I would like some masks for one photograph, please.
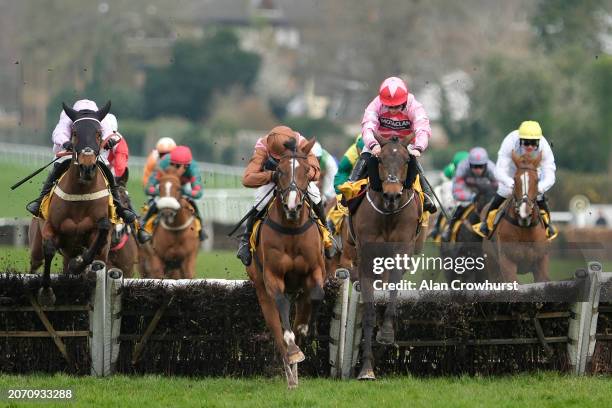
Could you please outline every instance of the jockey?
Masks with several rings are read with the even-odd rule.
[[[349,178],[353,169],[355,164],[359,158],[364,146],[364,143],[360,133],[352,145],[348,148],[342,157],[338,165],[338,171],[334,178],[334,188],[337,194],[341,192],[337,187],[346,182]]]
[[[202,224],[202,219],[197,206],[194,200],[201,198],[203,193],[203,187],[199,169],[197,163],[193,160],[192,153],[189,147],[185,146],[176,146],[171,153],[163,156],[159,163],[158,168],[150,177],[145,189],[145,193],[153,198],[143,219],[141,225],[145,226],[147,222],[153,215],[157,213],[157,208],[154,198],[159,195],[159,179],[162,172],[169,167],[173,166],[177,168],[177,174],[180,178],[182,189],[182,193],[191,203],[195,211],[195,215]],[[151,235],[142,228],[138,233],[138,239],[140,243],[144,243],[151,239]],[[207,238],[203,228],[202,227],[199,233],[200,242]]]
[[[116,128],[116,118],[112,114],[107,114],[105,118],[101,121],[102,131],[102,140],[106,141],[105,148],[101,153],[97,163],[107,179],[117,213],[128,225],[132,225],[138,216],[131,210],[122,206],[119,197],[114,177],[107,163],[108,150],[115,148],[122,138],[120,134],[116,133],[112,128]],[[35,216],[39,216],[40,207],[42,200],[51,190],[54,184],[69,167],[72,160],[69,155],[57,161],[43,185],[42,191],[37,199],[27,204],[26,209]],[[52,140],[54,144],[53,151],[55,153],[72,150],[73,146],[71,141],[72,121],[62,109],[59,121],[54,129],[52,136]],[[82,110],[97,111],[98,107],[94,101],[84,99],[74,102],[73,109],[78,111]]]
[[[448,214],[452,211],[456,205],[452,192],[452,180],[455,174],[455,171],[460,162],[467,158],[470,154],[466,151],[460,151],[455,153],[451,162],[445,166],[442,172],[441,182],[434,189],[435,194],[439,197],[441,204]],[[444,215],[440,214],[437,218],[434,226],[429,234],[432,239],[437,239],[440,233],[442,222]]]
[[[118,143],[113,147],[111,149],[108,154],[108,161],[111,167],[111,171],[115,178],[119,178],[123,176],[128,167],[129,153],[129,149],[125,139],[118,131],[118,124],[115,115],[108,113],[103,121],[106,121],[108,125],[113,132],[114,135],[119,135],[120,139]]]
[[[244,172],[242,183],[246,188],[257,188],[255,195],[256,211],[247,219],[245,231],[240,241],[237,256],[245,266],[250,266],[252,258],[249,240],[256,220],[262,216],[268,204],[272,199],[273,195],[268,195],[266,200],[261,201],[271,189],[275,188],[273,176],[278,161],[285,150],[282,142],[291,138],[297,139],[298,146],[302,146],[308,143],[307,139],[287,126],[276,126],[267,135],[258,139],[255,145],[254,152]],[[325,223],[325,215],[320,192],[316,184],[320,175],[319,161],[311,150],[306,157],[310,167],[308,193],[314,212],[321,222]],[[327,247],[325,256],[330,256]]]
[[[410,138],[408,149],[409,154],[418,158],[427,148],[431,130],[428,117],[423,107],[409,91],[404,81],[396,77],[389,77],[383,81],[379,89],[379,95],[374,98],[366,108],[362,121],[362,135],[364,142],[364,149],[351,174],[350,181],[356,181],[365,177],[366,173],[367,162],[372,155],[377,156],[380,152],[381,148],[374,135],[376,133],[386,139],[395,136],[401,138]],[[432,214],[438,211],[431,198],[432,193],[426,183],[422,183],[425,196],[424,209]]]
[[[146,187],[149,181],[150,176],[154,171],[157,166],[159,160],[172,151],[176,147],[176,143],[172,138],[168,137],[161,137],[156,144],[156,148],[151,151],[147,158],[143,172],[143,180],[142,178],[143,187]]]
[[[545,211],[548,218],[545,222],[548,236],[552,237],[556,232],[550,222],[550,211],[544,194],[554,185],[556,167],[552,150],[549,144],[543,135],[539,123],[534,121],[524,121],[517,130],[513,131],[504,138],[499,151],[496,169],[496,177],[499,182],[498,190],[490,205],[488,211],[496,210],[512,193],[514,185],[514,175],[517,169],[512,160],[512,152],[515,151],[520,154],[533,154],[542,153],[542,158],[538,172],[539,177],[537,203],[540,209]],[[486,216],[481,224],[480,231],[486,237],[489,233]]]
[[[448,227],[442,235],[441,240],[447,242],[450,240],[451,233],[453,226],[466,209],[476,197],[479,186],[489,184],[496,188],[498,183],[495,174],[495,164],[489,159],[487,151],[481,147],[475,147],[470,150],[468,158],[460,162],[456,169],[452,185],[452,189],[453,197],[457,203],[457,207],[448,223]]]
[[[325,200],[333,200],[336,196],[334,188],[334,179],[338,170],[338,166],[333,156],[329,152],[322,148],[321,144],[319,142],[315,142],[312,151],[319,162],[321,173],[321,191]]]

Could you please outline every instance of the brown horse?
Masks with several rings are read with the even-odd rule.
[[[311,216],[309,206],[304,204],[309,182],[308,176],[309,166],[306,158],[314,143],[314,139],[310,141],[300,150],[293,139],[284,146],[290,150],[282,156],[277,169],[277,178],[274,199],[268,210],[267,216],[262,223],[253,263],[247,268],[247,272],[255,287],[259,303],[268,327],[273,334],[277,348],[281,356],[289,388],[295,388],[298,384],[297,364],[306,358],[298,345],[303,337],[316,330],[315,326],[318,309],[324,297],[324,274],[323,245],[319,230]],[[291,304],[288,294],[296,294],[296,311],[292,329],[290,321],[290,310]]]
[[[116,224],[111,236],[111,245],[108,258],[108,266],[117,268],[121,270],[125,278],[132,278],[134,266],[138,263],[138,257],[139,247],[133,231],[130,226],[121,223]],[[128,170],[126,169],[124,175],[117,179],[119,198],[123,206],[127,208],[131,208],[129,196],[126,187],[128,179]]]
[[[533,159],[527,155],[520,156],[513,152],[512,159],[517,169],[514,178],[513,196],[507,201],[507,211],[496,227],[489,239],[483,239],[483,250],[487,256],[486,261],[489,278],[494,281],[512,282],[517,280],[517,273],[532,271],[536,282],[548,281],[549,246],[544,225],[542,221],[537,203],[538,167],[542,157],[541,153]],[[483,218],[486,213],[487,207],[483,212]]]
[[[110,101],[100,110],[96,112],[86,110],[76,111],[63,104],[64,111],[73,122],[71,140],[74,147],[68,169],[55,188],[49,203],[47,220],[35,218],[32,222],[30,236],[31,260],[31,270],[35,271],[44,262],[44,270],[42,286],[38,294],[39,304],[52,305],[55,301],[55,296],[50,285],[50,275],[51,263],[55,254],[59,249],[64,259],[64,273],[79,274],[95,259],[106,262],[109,250],[111,223],[109,217],[109,191],[102,172],[97,163],[100,150],[103,146],[101,121],[110,110]]]
[[[359,268],[363,251],[374,243],[401,243],[402,249],[409,257],[413,255],[420,231],[421,203],[412,186],[417,174],[416,162],[414,158],[410,157],[407,148],[407,140],[399,141],[396,137],[389,140],[376,137],[382,147],[379,157],[372,157],[368,165],[370,179],[365,199],[350,218],[349,224],[352,228],[357,257],[353,262],[358,269],[362,297],[364,302],[362,366],[358,379],[375,379],[372,359],[372,335],[376,320],[373,293],[375,276],[372,269],[368,267]],[[391,291],[389,302],[384,313],[384,320],[378,331],[377,341],[382,344],[394,344],[393,321],[396,309],[397,291]],[[394,269],[383,274],[383,280],[392,283],[398,283],[404,271]]]
[[[141,256],[141,276],[148,278],[192,279],[195,275],[195,266],[200,244],[196,227],[196,220],[195,211],[190,202],[182,195],[181,184],[176,168],[170,166],[161,175],[159,182],[159,197],[156,202],[157,207],[159,211],[157,224],[154,229],[151,241],[142,247]]]

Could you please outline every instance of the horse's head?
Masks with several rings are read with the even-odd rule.
[[[395,136],[388,140],[375,136],[381,146],[381,151],[378,157],[379,161],[378,170],[380,179],[382,182],[382,192],[384,209],[388,211],[394,211],[398,209],[406,180],[408,172],[408,165],[411,159],[407,149],[409,141],[406,137],[402,141]]]
[[[310,170],[310,166],[307,161],[307,156],[315,143],[315,139],[310,140],[301,150],[297,145],[297,140],[293,138],[284,143],[286,150],[281,157],[276,171],[277,173],[276,188],[281,200],[285,215],[288,220],[294,221],[298,220],[307,192],[308,186],[310,181],[308,175]]]
[[[159,180],[159,196],[156,203],[160,215],[167,225],[172,224],[177,213],[181,207],[180,201],[182,196],[180,177],[176,172],[176,170],[171,166],[162,174]]]
[[[104,107],[98,111],[84,110],[77,111],[69,107],[63,102],[63,109],[66,114],[73,122],[71,132],[71,140],[73,147],[73,163],[79,166],[79,182],[84,183],[88,183],[92,181],[96,173],[96,162],[99,155],[102,144],[102,127],[101,122],[110,110],[111,103],[109,100]]]
[[[512,159],[517,169],[514,178],[513,198],[514,204],[514,210],[517,215],[519,225],[523,227],[530,227],[537,219],[537,207],[536,203],[538,191],[537,192],[538,178],[537,170],[542,158],[541,152],[534,158],[527,154],[520,156],[514,150],[512,153]]]

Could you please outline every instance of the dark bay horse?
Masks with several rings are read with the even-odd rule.
[[[456,234],[456,240],[453,242],[441,242],[440,251],[443,258],[448,257],[455,258],[462,257],[466,259],[470,258],[475,259],[483,256],[482,241],[482,237],[474,232],[472,226],[480,221],[480,214],[483,209],[495,194],[496,187],[490,183],[476,186],[476,195],[469,209],[469,214],[460,224]],[[486,270],[475,268],[458,274],[456,270],[444,270],[447,282],[455,280],[459,280],[463,282],[478,282],[486,280]]]
[[[171,166],[161,174],[159,181],[159,196],[156,203],[159,212],[157,216],[158,222],[154,228],[152,238],[150,242],[142,246],[140,264],[141,277],[151,278],[193,279],[195,275],[195,269],[197,257],[200,246],[197,228],[195,211],[190,202],[183,196],[180,179],[175,168]]]
[[[311,140],[300,150],[296,145],[295,140],[292,139],[284,145],[288,150],[281,158],[276,173],[276,184],[273,201],[260,228],[259,239],[252,264],[247,268],[247,272],[255,287],[259,303],[267,325],[274,337],[275,343],[282,359],[289,389],[294,389],[298,384],[298,374],[297,365],[306,358],[298,345],[301,339],[317,329],[315,325],[318,309],[324,297],[324,283],[325,273],[323,255],[323,243],[318,229],[310,214],[310,207],[305,202],[309,181],[308,176],[309,168],[307,156],[316,140]],[[289,295],[295,296],[296,309],[292,327],[290,320],[291,301]]]
[[[401,243],[403,250],[409,256],[413,256],[420,231],[421,203],[413,187],[417,172],[416,160],[409,155],[407,148],[408,140],[399,141],[396,137],[388,140],[377,137],[382,147],[378,160],[373,156],[367,166],[370,179],[366,197],[349,221],[353,231],[357,258],[352,260],[358,269],[362,297],[364,301],[362,367],[357,379],[375,379],[372,350],[372,337],[376,319],[375,306],[373,300],[373,283],[376,278],[370,267],[359,268],[361,255],[366,248],[373,243]],[[396,309],[397,291],[391,291],[389,302],[384,313],[384,319],[378,330],[377,341],[382,344],[394,344],[394,332],[393,321]],[[390,283],[398,283],[403,275],[403,270],[394,269],[382,275],[384,280]]]
[[[545,229],[537,203],[538,169],[542,156],[542,152],[534,158],[527,155],[520,156],[513,151],[512,159],[517,169],[514,178],[513,193],[506,206],[507,210],[489,239],[485,238],[483,242],[483,249],[487,256],[486,262],[489,278],[494,281],[512,282],[517,280],[517,273],[525,273],[531,271],[536,282],[548,281],[549,247]]]
[[[135,232],[131,230],[131,227],[122,223],[116,224],[111,236],[111,246],[109,251],[108,262],[108,267],[115,267],[121,270],[125,278],[132,278],[134,266],[138,263],[138,253],[139,249],[137,241],[135,237]],[[124,175],[116,180],[118,187],[119,198],[123,206],[127,208],[131,208],[130,199],[126,186],[129,176],[128,168],[126,169]]]
[[[42,286],[38,294],[38,302],[43,305],[52,305],[55,301],[55,296],[50,285],[50,272],[52,259],[58,250],[62,253],[64,260],[64,273],[79,274],[95,259],[106,262],[109,250],[111,223],[109,217],[109,191],[102,172],[97,163],[100,150],[103,146],[101,121],[110,110],[110,100],[102,109],[96,112],[87,110],[76,111],[63,104],[63,110],[73,122],[72,127],[71,141],[74,147],[69,168],[56,186],[49,203],[47,220],[36,218],[32,221],[30,237],[31,259],[31,268],[33,272],[44,262],[44,270]]]

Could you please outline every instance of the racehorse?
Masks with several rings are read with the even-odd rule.
[[[533,158],[528,155],[520,156],[513,151],[512,159],[517,169],[514,178],[514,184],[512,196],[500,210],[507,209],[490,237],[483,240],[483,250],[487,256],[486,261],[489,278],[495,281],[512,282],[517,280],[517,273],[524,273],[532,271],[535,282],[548,281],[549,247],[545,229],[537,203],[538,187],[538,176],[537,169],[542,158],[542,153]],[[480,217],[484,219],[485,209]]]
[[[261,224],[253,261],[246,271],[254,284],[261,309],[267,325],[274,337],[275,343],[282,359],[289,389],[297,388],[298,382],[298,374],[297,365],[306,358],[298,345],[305,336],[316,331],[316,319],[319,307],[324,297],[324,274],[323,245],[319,230],[312,217],[309,205],[304,203],[309,183],[307,155],[316,141],[311,139],[301,150],[297,146],[293,138],[283,144],[287,150],[281,157],[275,175],[276,183],[273,201],[268,208],[267,215]],[[290,321],[290,311],[291,305],[290,294],[295,296],[295,316],[292,327]]]
[[[195,274],[195,266],[200,244],[197,229],[195,211],[190,202],[183,196],[180,179],[176,172],[176,168],[169,166],[161,175],[159,181],[159,196],[155,202],[159,211],[157,224],[154,228],[151,241],[143,246],[141,262],[141,276],[149,278],[193,279]]]
[[[125,278],[131,278],[133,274],[134,265],[138,264],[138,253],[139,249],[137,241],[135,237],[135,231],[132,231],[131,228],[123,223],[116,224],[111,236],[111,245],[108,258],[108,266],[117,268],[121,270]],[[129,176],[128,168],[121,177],[117,179],[118,190],[121,203],[124,207],[131,208],[130,201],[126,186]]]
[[[109,250],[111,223],[109,217],[109,198],[110,192],[102,172],[97,163],[100,150],[103,146],[101,121],[110,110],[110,100],[102,109],[96,112],[88,110],[77,111],[63,104],[63,110],[73,122],[72,126],[71,141],[73,146],[70,164],[67,171],[58,182],[49,199],[47,220],[34,217],[29,234],[31,253],[31,271],[34,272],[44,261],[44,270],[42,284],[38,294],[38,302],[42,305],[52,305],[55,301],[55,296],[50,285],[50,272],[52,259],[58,249],[64,257],[63,268],[64,273],[79,274],[95,259],[106,262]]]
[[[485,178],[486,184],[476,185],[476,194],[472,203],[465,211],[469,211],[466,217],[461,221],[456,234],[456,238],[454,242],[441,242],[441,254],[442,258],[450,257],[455,259],[461,257],[465,259],[475,259],[483,256],[482,243],[482,237],[474,232],[472,226],[480,222],[480,213],[493,196],[496,190],[489,180]],[[446,279],[449,283],[454,280],[459,280],[463,282],[480,282],[486,280],[486,269],[473,268],[462,273],[457,273],[457,270],[449,269],[444,269]]]
[[[353,215],[348,218],[355,244],[357,258],[352,260],[358,269],[362,297],[364,301],[362,367],[357,379],[366,380],[375,380],[372,358],[372,335],[376,320],[373,298],[373,282],[375,278],[372,268],[366,267],[359,268],[362,251],[373,243],[401,243],[406,254],[411,257],[414,253],[420,231],[419,220],[422,214],[420,199],[413,187],[417,172],[416,160],[409,155],[407,148],[408,141],[395,138],[388,140],[376,137],[382,148],[378,158],[372,156],[368,164],[369,180],[366,197]],[[393,321],[396,309],[397,291],[390,291],[390,299],[384,313],[384,320],[378,331],[377,341],[382,344],[394,344]],[[383,274],[383,280],[393,283],[399,282],[404,271],[397,269],[393,269]]]

